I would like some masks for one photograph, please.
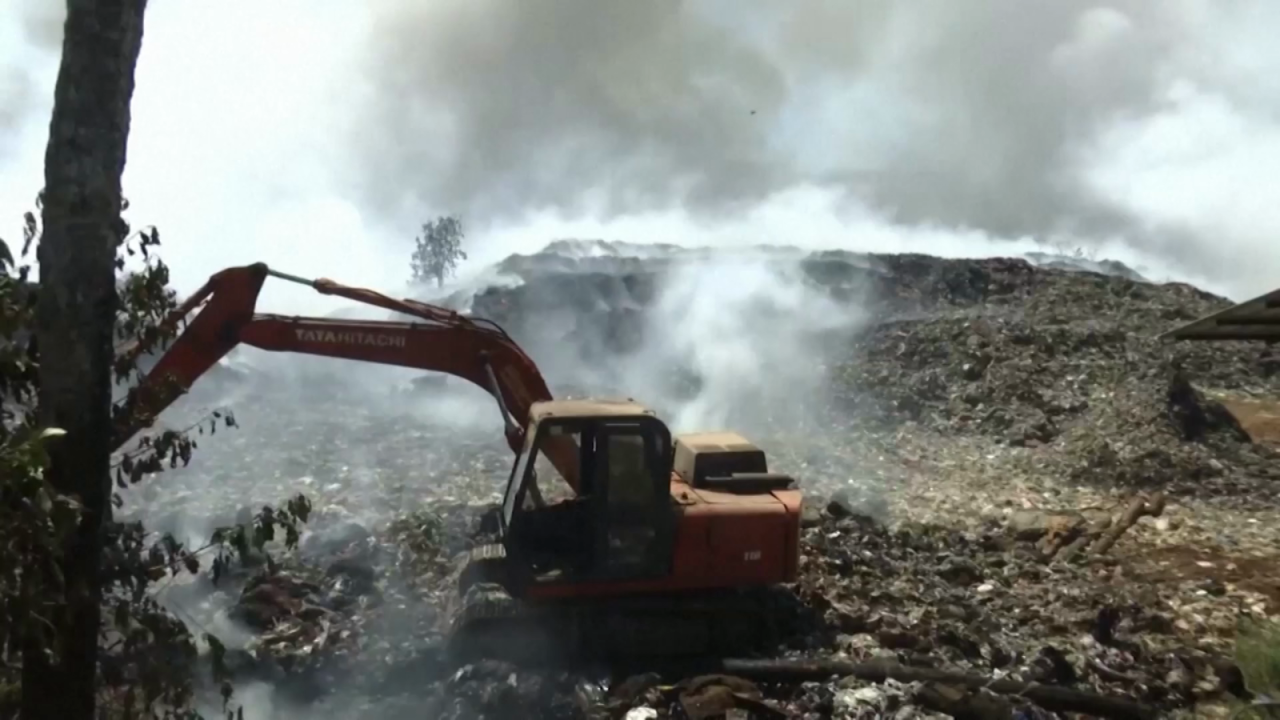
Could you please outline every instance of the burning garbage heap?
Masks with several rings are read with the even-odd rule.
[[[1170,347],[1153,340],[1154,330],[1222,308],[1228,302],[1184,285],[1146,283],[1129,272],[1110,274],[1037,266],[1020,259],[965,260],[835,253],[804,259],[806,277],[833,296],[870,308],[872,318],[831,366],[831,400],[843,419],[823,450],[787,444],[769,452],[806,487],[801,574],[781,612],[786,638],[766,656],[689,667],[525,669],[490,660],[455,669],[442,662],[440,626],[454,556],[486,538],[489,491],[447,489],[403,507],[393,520],[379,525],[338,512],[317,514],[299,550],[197,590],[203,604],[249,632],[227,652],[238,683],[266,682],[306,717],[576,718],[915,717],[1143,717],[1250,698],[1231,646],[1239,613],[1265,618],[1280,600],[1274,539],[1266,533],[1280,490],[1276,453],[1216,399],[1221,392],[1280,397],[1280,378],[1260,371],[1258,349],[1236,344]],[[641,333],[633,315],[653,302],[653,267],[639,262],[593,268],[590,278],[558,266],[525,268],[525,285],[483,293],[473,308],[534,339],[546,310]],[[368,444],[395,435],[398,451],[383,453],[398,474],[408,472],[448,439],[414,436],[369,424]],[[451,464],[471,488],[468,462],[493,475],[510,463],[499,442]],[[876,492],[844,479],[885,467],[896,491]],[[626,353],[638,340],[597,333],[596,353]],[[362,416],[348,411],[332,432],[348,435]],[[618,324],[595,315],[616,310],[631,318]],[[575,293],[551,293],[573,279]],[[926,508],[939,495],[950,505]]]
[[[246,570],[230,616],[255,632],[251,641],[228,656],[239,682],[262,681],[321,718],[340,705],[347,717],[392,717],[390,708],[418,707],[421,717],[461,718],[978,717],[1057,717],[1053,711],[1111,715],[1188,707],[1199,700],[1243,692],[1241,674],[1227,653],[1206,652],[1196,640],[1199,608],[1187,608],[1184,616],[1167,610],[1168,587],[1118,581],[1119,565],[1095,546],[1068,560],[1045,552],[1077,519],[1024,513],[975,533],[925,523],[887,527],[836,498],[806,513],[802,577],[787,592],[792,599],[784,642],[770,658],[742,658],[704,669],[657,665],[648,670],[522,668],[491,660],[455,668],[444,665],[435,615],[444,607],[449,558],[481,539],[486,506],[464,506],[406,518],[379,536],[348,522],[319,528],[299,553],[269,569]]]

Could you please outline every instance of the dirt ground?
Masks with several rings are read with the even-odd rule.
[[[1222,403],[1232,412],[1255,441],[1280,448],[1280,398],[1245,398],[1228,396],[1221,398]]]
[[[1280,553],[1261,556],[1233,555],[1210,549],[1180,546],[1145,548],[1131,556],[1139,578],[1156,582],[1190,582],[1198,585],[1219,586],[1225,590],[1235,588],[1252,592],[1267,597],[1275,606],[1280,606]]]

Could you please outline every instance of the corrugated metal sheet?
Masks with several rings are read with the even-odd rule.
[[[1169,340],[1261,340],[1280,342],[1280,289],[1218,312],[1164,333],[1158,337]]]

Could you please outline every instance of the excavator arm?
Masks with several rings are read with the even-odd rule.
[[[175,326],[196,313],[148,373],[130,393],[116,415],[114,447],[119,448],[141,430],[153,424],[156,417],[239,343],[274,352],[293,352],[441,372],[460,377],[486,390],[496,399],[503,417],[508,445],[518,454],[524,447],[524,426],[532,403],[553,398],[537,365],[499,325],[486,320],[467,317],[451,310],[411,300],[397,300],[371,290],[346,286],[326,279],[309,280],[269,269],[264,263],[225,269],[214,276],[166,319]],[[375,306],[416,318],[408,322],[339,320],[256,313],[257,298],[268,275],[309,286],[320,292]],[[577,448],[568,440],[543,448],[549,459],[574,491],[578,491]]]

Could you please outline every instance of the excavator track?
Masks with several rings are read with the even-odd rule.
[[[469,553],[455,574],[460,584],[446,620],[449,655],[457,665],[490,658],[522,664],[594,661],[614,662],[665,657],[744,656],[772,643],[779,636],[773,622],[774,596],[768,591],[725,591],[532,602],[512,598],[501,582],[500,571],[505,556],[500,546],[483,546]]]

